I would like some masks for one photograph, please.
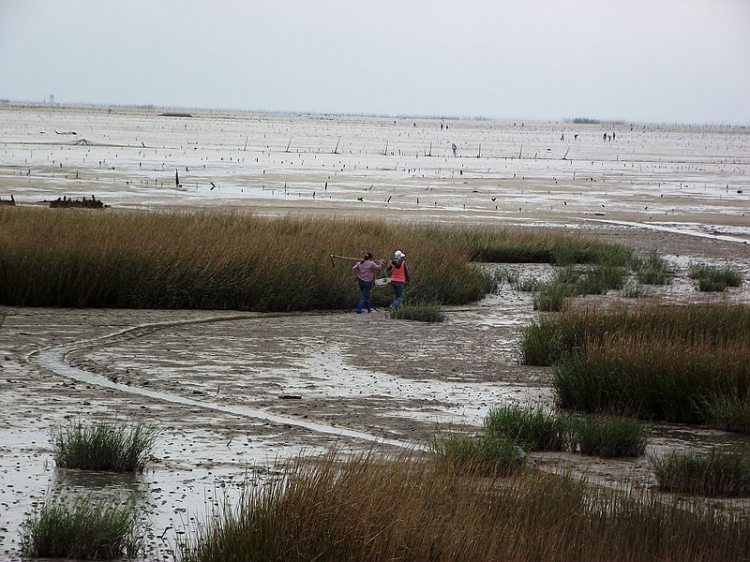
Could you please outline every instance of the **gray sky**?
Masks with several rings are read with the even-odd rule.
[[[42,102],[52,93],[56,102],[324,112],[469,116],[537,120],[558,120],[576,117],[676,123],[750,124],[750,0],[375,0],[53,0],[0,0],[0,99]]]

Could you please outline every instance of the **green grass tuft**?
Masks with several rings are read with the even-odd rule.
[[[689,453],[672,452],[661,458],[651,458],[650,460],[660,489],[665,491],[715,497],[750,497],[750,454],[745,450],[729,450],[723,451],[714,449],[708,453]]]
[[[689,277],[698,281],[698,287],[701,292],[722,292],[728,287],[737,287],[741,285],[742,281],[742,275],[738,272],[730,268],[720,268],[712,266],[702,265],[691,265],[689,269]]]
[[[490,410],[484,421],[484,425],[488,435],[507,440],[514,443],[518,443],[525,451],[561,451],[568,449],[569,437],[568,417],[558,416],[547,412],[540,408],[523,408],[516,406],[505,406]]]
[[[108,423],[94,423],[86,425],[79,421],[52,428],[51,435],[53,446],[53,457],[58,467],[100,471],[127,472],[142,472],[149,459],[154,445],[159,434],[159,429],[142,424],[131,426],[118,426]]]
[[[21,527],[21,551],[26,556],[36,558],[53,558],[110,560],[136,556],[140,550],[142,541],[137,537],[138,525],[138,513],[133,505],[112,506],[100,501],[96,502],[81,498],[69,506],[63,503],[51,503],[46,500],[40,508],[27,516]]]
[[[526,460],[526,454],[520,447],[510,440],[491,435],[487,436],[471,437],[463,435],[452,434],[434,439],[431,445],[433,452],[439,460],[449,465],[454,470],[458,470],[465,474],[493,477],[507,476],[517,472],[525,466]]]
[[[408,300],[396,309],[390,309],[390,318],[397,319],[412,320],[426,322],[443,322],[445,319],[445,314],[440,304],[436,302],[427,302]]]
[[[647,442],[647,431],[642,424],[632,419],[619,417],[599,417],[585,416],[585,417],[571,419],[571,447],[584,455],[596,456],[606,458],[638,457],[644,454]]]

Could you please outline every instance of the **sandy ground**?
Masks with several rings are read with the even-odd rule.
[[[447,322],[434,325],[390,320],[383,310],[360,316],[345,312],[273,315],[210,311],[8,309],[0,338],[0,558],[18,559],[19,523],[42,499],[83,493],[125,499],[135,494],[149,521],[146,559],[169,559],[171,544],[188,523],[202,520],[223,500],[274,475],[276,462],[336,446],[343,452],[374,446],[385,449],[425,447],[437,428],[477,432],[489,408],[510,403],[552,405],[549,369],[520,366],[518,344],[522,330],[536,318],[530,296],[503,285],[498,293],[470,306],[447,309]],[[619,127],[616,141],[603,141],[600,126],[348,117],[202,114],[191,119],[160,116],[155,112],[0,107],[0,197],[28,205],[56,198],[94,195],[116,208],[227,207],[255,212],[387,217],[398,220],[484,223],[569,230],[665,255],[678,274],[673,284],[653,290],[652,300],[694,303],[706,299],[750,302],[749,283],[720,295],[701,295],[686,275],[691,262],[731,266],[750,278],[749,136],[745,130]],[[53,467],[49,428],[74,419],[146,421],[163,430],[147,473],[137,478],[107,478]],[[601,484],[649,489],[655,485],[646,460],[605,461],[573,455],[533,455],[532,462],[549,470],[572,469]],[[733,435],[685,426],[653,425],[649,454],[745,441]],[[509,265],[525,278],[551,275],[550,267]],[[616,293],[588,300],[621,298]],[[460,147],[454,158],[449,143]],[[729,506],[745,511],[743,502]]]

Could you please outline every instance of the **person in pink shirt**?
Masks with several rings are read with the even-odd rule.
[[[373,261],[371,252],[366,252],[362,260],[358,261],[351,269],[352,280],[356,281],[360,290],[361,296],[357,304],[356,309],[357,314],[361,314],[365,310],[371,312],[375,311],[370,302],[370,294],[374,281],[375,273],[383,269],[385,265],[384,260]]]

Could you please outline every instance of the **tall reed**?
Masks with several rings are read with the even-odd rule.
[[[601,259],[627,251],[573,237],[554,237],[533,232],[522,234],[498,229],[393,225],[380,222],[288,218],[272,219],[224,212],[176,213],[106,211],[94,214],[76,209],[55,210],[22,208],[1,209],[0,214],[0,304],[25,306],[116,307],[147,308],[202,308],[270,311],[350,308],[357,299],[357,288],[347,275],[352,262],[330,261],[330,254],[358,257],[370,250],[376,257],[389,258],[396,247],[407,250],[412,280],[409,289],[410,297],[447,304],[461,304],[477,300],[495,288],[494,279],[468,263],[473,260],[515,259],[517,248],[523,259],[553,259],[555,246],[569,245],[575,260]],[[387,295],[374,295],[376,305],[388,304]],[[537,253],[537,245],[547,249]]]
[[[704,396],[733,393],[745,396],[750,390],[750,346],[747,341],[730,341],[716,346],[711,342],[690,342],[633,335],[607,336],[603,341],[588,340],[581,351],[566,355],[555,363],[553,384],[558,407],[594,413],[617,414],[686,423],[703,423],[706,419],[705,412],[698,406]]]
[[[332,456],[320,463],[296,463],[285,479],[249,489],[239,506],[210,519],[180,546],[176,556],[180,562],[266,560],[337,562],[359,561],[425,561],[550,560],[641,561],[741,560],[750,557],[750,536],[743,521],[736,517],[698,508],[692,511],[680,509],[677,503],[661,503],[653,498],[590,488],[578,480],[528,470],[512,478],[474,478],[446,469],[442,463],[429,462],[410,455],[387,459],[362,454],[339,464]]]
[[[635,335],[656,340],[676,340],[688,343],[695,342],[704,345],[720,344],[733,341],[750,342],[750,308],[746,305],[712,304],[690,304],[686,305],[655,305],[630,308],[621,306],[609,309],[570,307],[557,315],[543,316],[524,331],[521,343],[521,349],[524,363],[530,365],[550,365],[569,353],[584,350],[590,342],[601,342],[604,338],[615,334],[624,336]]]

